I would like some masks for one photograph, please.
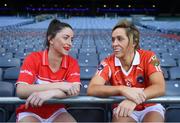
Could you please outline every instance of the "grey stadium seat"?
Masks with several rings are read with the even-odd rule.
[[[82,87],[81,85],[80,95],[87,95],[87,90],[89,83],[90,80],[81,80],[81,83]]]
[[[5,81],[12,82],[14,83],[18,78],[20,70],[20,67],[12,67],[10,68],[6,68],[8,69],[4,70],[3,80]]]
[[[180,79],[180,67],[172,67],[174,68],[170,68],[169,73],[170,71],[170,78],[173,79]]]
[[[15,91],[14,84],[4,81],[0,81],[0,97],[12,97],[16,94],[14,94]],[[0,106],[0,121],[4,122],[7,121],[10,114],[9,113],[14,111],[15,110],[13,105],[9,105],[3,104],[1,105]]]
[[[166,84],[166,95],[169,96],[180,96],[180,81],[167,81]]]
[[[0,67],[3,68],[11,67],[20,66],[21,64],[21,60],[17,58],[6,58],[0,57]]]
[[[80,67],[80,78],[83,79],[91,79],[92,77],[95,73],[97,68],[95,67]]]
[[[180,122],[180,114],[179,116],[180,112],[180,105],[176,104],[178,105],[172,105],[167,108],[166,107],[165,120],[167,122],[178,122],[176,123]]]
[[[98,59],[97,55],[93,56],[95,55],[91,56],[90,54],[90,56],[86,56],[79,54],[79,56],[78,61],[80,66],[97,66],[98,64]]]
[[[68,108],[68,112],[78,121],[76,122],[105,122],[106,120],[106,111],[101,107],[91,107],[87,106],[89,107],[72,107]]]

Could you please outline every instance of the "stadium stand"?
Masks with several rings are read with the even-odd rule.
[[[15,89],[14,84],[10,83],[6,81],[0,81],[0,97],[14,97],[15,95]],[[15,109],[14,105],[8,105],[4,104],[6,105],[0,105],[0,122],[6,122],[9,118],[11,114],[11,113],[15,111]]]
[[[0,67],[0,82],[2,79],[3,71]]]
[[[179,116],[180,110],[180,105],[173,105],[169,106],[167,109],[166,107],[165,120],[167,122],[179,122],[180,120]]]
[[[180,79],[180,67],[172,67],[174,68],[170,68],[169,73],[170,71],[170,78],[173,79],[171,80]]]
[[[19,73],[20,71],[20,67],[13,67],[9,68],[6,68],[8,69],[4,70],[3,80],[6,81],[10,82],[15,83],[18,78]]]
[[[69,112],[76,118],[77,122],[88,122],[86,121],[91,122],[107,122],[106,117],[107,119],[106,112],[104,109],[105,108],[97,107],[91,107],[88,105],[85,107],[74,107],[68,108],[68,112]]]
[[[174,81],[170,80],[171,81],[166,81],[166,95],[169,96],[180,96],[180,81],[176,81],[178,80]]]
[[[25,57],[28,54],[34,51],[43,50],[44,37],[47,26],[51,20],[49,19],[35,23],[28,19],[24,21],[24,19],[20,20],[15,20],[18,18],[14,18],[9,19],[9,16],[7,19],[8,20],[15,19],[11,25],[4,24],[6,18],[0,19],[0,87],[0,97],[8,97],[15,96],[15,89],[13,84],[16,80],[18,76],[19,69]],[[111,46],[111,29],[119,20],[124,18],[92,18],[86,17],[82,18],[78,17],[71,17],[73,18],[66,19],[58,18],[62,21],[64,21],[72,25],[73,28],[75,28],[75,35],[72,48],[70,54],[79,61],[81,72],[81,80],[82,84],[81,91],[81,95],[86,95],[86,93],[90,78],[92,77],[96,70],[97,66],[102,60],[113,52]],[[166,96],[179,96],[180,92],[179,85],[180,87],[180,54],[179,56],[180,48],[180,40],[177,31],[180,27],[174,25],[179,25],[179,22],[172,22],[176,24],[172,24],[166,21],[166,23],[158,21],[158,23],[154,20],[150,21],[141,21],[137,24],[141,34],[140,42],[141,48],[154,51],[157,55],[160,60],[166,82]],[[78,121],[87,122],[103,122],[111,120],[109,114],[110,110],[107,106],[103,106],[91,104],[83,105],[78,105],[73,105],[69,107],[68,111],[70,111]],[[15,122],[15,110],[14,106],[9,106],[12,108],[6,109],[7,105],[5,107],[0,105],[0,122],[4,122],[8,121]],[[176,121],[180,121],[180,119],[176,112],[180,112],[180,105],[173,105],[169,104],[166,108],[166,121],[171,122]],[[173,27],[177,29],[174,34]],[[170,36],[173,32],[174,36]],[[132,19],[129,16],[128,19]],[[166,25],[170,24],[170,26]]]

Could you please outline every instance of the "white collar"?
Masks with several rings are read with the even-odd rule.
[[[140,55],[136,50],[135,55],[135,57],[134,57],[132,65],[136,65],[140,64]],[[120,61],[116,56],[115,58],[115,66],[122,66],[121,62]]]

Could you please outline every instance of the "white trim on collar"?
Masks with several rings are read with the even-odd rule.
[[[128,71],[125,71],[123,67],[122,66],[121,62],[120,61],[116,56],[115,59],[115,66],[120,66],[122,70],[122,71],[124,74],[124,75],[128,76],[132,70],[133,66],[133,65],[137,65],[140,64],[140,56],[138,52],[136,50],[135,56],[133,60],[133,61],[132,65]]]
[[[132,65],[136,65],[140,64],[140,55],[136,50],[135,55],[135,57],[134,57]],[[121,62],[120,61],[116,56],[115,58],[115,66],[122,66]]]
[[[132,65],[136,65],[140,64],[140,56],[139,52],[136,51],[134,59]]]

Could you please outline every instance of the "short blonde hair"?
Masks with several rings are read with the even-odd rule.
[[[135,46],[135,50],[140,49],[139,42],[139,37],[140,39],[139,35],[139,31],[135,25],[131,22],[126,19],[119,21],[114,27],[112,30],[112,32],[118,28],[124,28],[126,32],[126,34],[130,42],[130,44],[137,44]]]

